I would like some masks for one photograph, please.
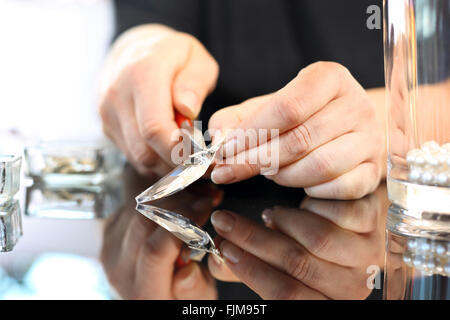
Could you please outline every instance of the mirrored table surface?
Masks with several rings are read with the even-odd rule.
[[[135,210],[135,196],[156,181],[157,177],[141,177],[131,167],[126,166],[120,178],[100,188],[49,188],[38,184],[21,187],[18,203],[21,208],[20,223],[23,234],[7,252],[0,252],[0,299],[168,299],[170,289],[165,288],[154,279],[155,260],[152,255],[164,254],[164,244],[150,245],[149,239],[159,227]],[[384,280],[385,262],[389,271],[392,263],[391,246],[386,254],[386,217],[389,205],[384,183],[373,193],[360,200],[350,201],[321,200],[306,197],[302,189],[284,188],[263,177],[255,177],[244,182],[218,187],[205,178],[171,197],[156,201],[153,205],[181,214],[195,222],[215,238],[216,233],[210,222],[211,212],[223,209],[245,218],[250,228],[268,228],[273,236],[287,239],[303,250],[304,257],[310,262],[309,278],[287,272],[285,266],[293,263],[289,256],[273,262],[275,268],[297,281],[299,288],[309,288],[328,299],[382,299],[383,288],[399,282],[398,277],[390,271]],[[216,280],[210,283],[218,299],[259,299],[261,295],[258,290],[241,283]],[[291,236],[263,221],[261,213],[268,209],[281,216],[289,216],[295,235]],[[269,253],[277,250],[275,242],[266,241],[263,248]],[[388,293],[385,298],[402,299],[419,297]],[[214,267],[206,257],[201,263],[204,273]],[[275,290],[276,286],[268,276],[264,281]],[[163,271],[173,274],[175,266],[170,266]],[[407,265],[408,259],[396,259],[398,263]],[[447,275],[440,274],[440,284]],[[180,254],[186,249],[180,244]]]

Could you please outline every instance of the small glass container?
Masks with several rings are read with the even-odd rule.
[[[0,155],[0,205],[4,204],[12,199],[19,189],[20,183],[20,174],[21,162],[22,158],[20,156],[10,155]]]
[[[48,185],[61,186],[99,185],[117,177],[122,171],[124,163],[123,155],[109,142],[101,141],[94,141],[90,142],[80,141],[46,141],[25,147],[25,156],[28,170],[27,174],[37,182],[43,182]]]
[[[22,229],[22,223],[20,206],[18,200],[12,200],[1,206],[0,207],[0,252],[8,252],[12,250],[15,246],[23,234]]]
[[[410,226],[408,233],[427,231],[431,234],[442,231],[441,222],[447,221],[450,216],[450,0],[384,0],[384,35],[386,90],[388,122],[388,171],[387,182],[389,198],[393,204],[391,212],[403,219],[402,225],[405,230]]]

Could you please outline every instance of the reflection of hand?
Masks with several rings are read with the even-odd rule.
[[[179,269],[175,269],[175,262],[180,254],[182,247],[181,242],[171,234],[137,212],[132,208],[127,208],[107,222],[104,232],[104,238],[101,259],[106,273],[111,284],[122,298],[129,299],[215,299],[217,295],[214,281],[207,270],[195,261]],[[200,225],[204,223],[217,201],[217,196],[208,187],[201,198],[185,191],[163,201],[158,202],[158,206],[183,214],[194,220]]]
[[[172,134],[178,129],[174,119],[174,108],[188,118],[195,118],[200,111],[203,101],[209,92],[214,88],[218,74],[218,64],[197,39],[191,36],[160,25],[144,25],[129,30],[116,41],[111,51],[106,65],[102,84],[100,110],[104,131],[126,155],[128,159],[142,175],[152,173],[163,174],[172,166],[171,151],[176,142],[172,140]]]
[[[308,195],[321,198],[352,199],[361,197],[376,189],[382,173],[385,138],[384,127],[379,119],[376,108],[365,91],[344,67],[336,63],[320,62],[311,65],[304,69],[286,86],[274,94],[248,100],[239,105],[226,108],[215,113],[210,120],[209,128],[215,130],[240,129],[251,131],[280,129],[279,150],[273,150],[272,140],[267,142],[258,141],[251,147],[249,140],[255,140],[238,134],[229,134],[230,139],[224,148],[227,163],[217,166],[212,173],[212,179],[217,183],[231,183],[257,175],[267,168],[267,159],[257,159],[262,154],[270,154],[273,161],[278,154],[279,172],[268,177],[280,185],[296,187],[304,187]],[[241,159],[245,159],[245,164],[239,163]]]
[[[321,299],[325,298],[340,299],[359,299],[367,297],[371,291],[367,286],[368,273],[367,268],[371,265],[382,266],[384,255],[384,206],[380,205],[375,194],[361,200],[348,202],[341,202],[310,199],[305,200],[300,209],[276,207],[263,213],[268,228],[258,224],[231,212],[219,211],[214,213],[211,220],[221,238],[220,247],[225,258],[225,262],[221,264],[211,257],[208,261],[210,272],[218,279],[229,281],[242,281],[262,297],[266,299]]]

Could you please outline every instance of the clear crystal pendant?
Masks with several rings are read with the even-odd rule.
[[[206,253],[211,253],[215,255],[221,260],[221,256],[219,251],[216,247],[210,235],[205,231],[201,229],[193,222],[189,219],[177,213],[164,209],[149,205],[137,204],[136,210],[165,229],[184,242],[188,247],[194,251],[190,258],[194,257],[197,261],[201,260]]]

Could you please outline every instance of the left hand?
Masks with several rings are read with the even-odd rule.
[[[319,62],[305,68],[285,87],[273,94],[251,99],[240,104],[223,109],[214,114],[209,123],[209,129],[225,131],[235,129],[240,129],[257,134],[258,130],[279,130],[279,147],[274,147],[273,138],[250,144],[251,137],[237,134],[237,138],[232,135],[228,136],[222,152],[225,158],[225,164],[218,164],[212,172],[212,178],[215,183],[231,183],[246,179],[264,172],[265,166],[261,159],[261,154],[270,154],[272,162],[277,157],[276,169],[280,169],[273,175],[269,174],[265,176],[281,185],[295,187],[304,187],[307,194],[313,197],[339,199],[353,199],[360,198],[376,189],[379,183],[385,162],[385,133],[382,113],[377,108],[367,93],[344,67],[336,63],[326,62]]]
[[[222,239],[219,246],[225,258],[223,263],[219,263],[211,256],[208,261],[209,270],[215,278],[225,281],[241,281],[265,299],[365,299],[370,293],[367,282],[370,275],[367,268],[373,264],[382,268],[384,259],[384,220],[387,204],[379,202],[377,195],[373,194],[359,201],[342,202],[308,199],[303,202],[300,209],[276,207],[263,213],[268,228],[236,214],[226,211],[216,211],[211,219],[216,230]]]

